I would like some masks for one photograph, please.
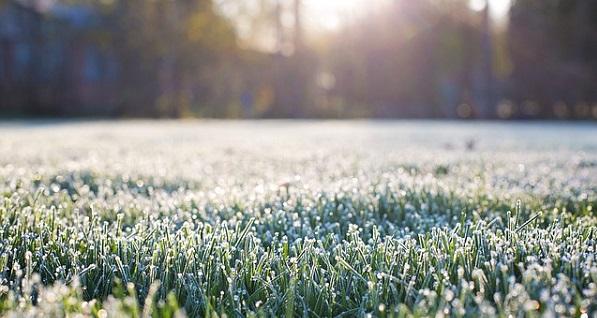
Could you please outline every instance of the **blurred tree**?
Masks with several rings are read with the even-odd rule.
[[[282,117],[299,118],[308,116],[307,110],[313,101],[311,92],[314,84],[314,76],[316,69],[316,62],[312,51],[305,46],[303,35],[302,10],[302,0],[292,0],[286,9],[290,11],[294,20],[290,35],[285,34],[284,27],[281,22],[283,11],[280,1],[276,1],[275,20],[277,38],[276,51],[274,55],[274,97],[273,106],[269,112],[264,115],[269,117]]]
[[[232,25],[215,11],[213,3],[209,0],[157,0],[153,1],[137,0],[121,0],[114,3],[108,16],[114,48],[121,62],[121,110],[123,114],[132,115],[152,114],[156,116],[179,117],[190,114],[194,106],[210,104],[212,90],[209,79],[204,77],[223,60],[233,59],[236,52],[236,37]]]
[[[535,116],[538,110],[541,117],[568,116],[573,105],[585,103],[596,103],[597,96],[597,2],[592,0],[516,0],[513,5],[510,16],[509,35],[510,54],[514,65],[510,92],[514,99],[524,105],[528,105],[525,116]],[[582,117],[588,116],[583,112],[575,115]]]
[[[393,116],[424,117],[455,116],[456,105],[470,94],[472,77],[479,52],[479,26],[466,1],[443,1],[423,0],[421,1],[395,1],[382,11],[375,12],[350,26],[335,39],[329,60],[336,79],[335,93],[354,107],[371,104],[372,116]]]
[[[4,108],[35,114],[179,117],[190,115],[214,117],[307,117],[320,116],[429,117],[539,117],[588,118],[597,99],[597,3],[593,0],[514,0],[507,29],[492,29],[488,7],[478,12],[472,9],[469,0],[395,0],[376,7],[372,5],[336,31],[314,36],[305,32],[305,24],[310,18],[301,0],[54,0],[0,0],[0,105]],[[501,112],[493,107],[501,99],[510,99]]]

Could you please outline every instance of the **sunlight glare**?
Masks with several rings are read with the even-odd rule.
[[[313,27],[320,28],[327,30],[337,30],[346,21],[354,19],[356,15],[360,13],[364,10],[367,10],[382,1],[378,0],[304,0],[303,4],[306,12],[309,12],[306,16],[307,24]]]
[[[303,5],[306,13],[305,18],[307,27],[332,31],[339,29],[345,23],[353,20],[367,11],[374,10],[385,3],[390,2],[386,0],[303,0]],[[487,0],[490,2],[491,14],[494,19],[498,22],[504,20],[507,16],[512,0]],[[485,6],[486,0],[469,0],[469,5],[472,10],[481,11]]]
[[[512,3],[512,0],[489,0],[491,13],[492,17],[497,20],[502,20],[506,18],[510,7]],[[469,6],[472,10],[476,11],[480,11],[484,9],[487,0],[469,0]]]

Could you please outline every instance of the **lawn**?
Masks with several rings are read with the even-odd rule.
[[[0,124],[0,316],[172,317],[177,316],[279,317],[377,317],[433,316],[476,317],[568,316],[597,317],[597,125],[588,123],[474,123],[405,121],[301,122],[134,121],[130,122],[13,122]]]

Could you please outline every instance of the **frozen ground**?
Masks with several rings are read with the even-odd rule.
[[[515,314],[596,315],[597,259],[595,252],[597,183],[597,125],[589,123],[469,123],[412,121],[300,122],[282,121],[236,122],[200,121],[166,122],[134,121],[130,122],[1,122],[0,128],[0,313],[23,315],[79,313],[86,315],[121,314],[135,315],[132,308],[162,316],[180,309],[189,316],[204,316],[211,312],[233,316],[267,315],[313,316],[418,315],[489,316]],[[67,298],[78,305],[63,306]],[[170,294],[170,302],[159,302]]]

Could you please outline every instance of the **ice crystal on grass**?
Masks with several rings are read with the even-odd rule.
[[[175,123],[126,122],[120,123],[73,123],[21,129],[11,126],[0,127],[0,312],[7,317],[83,316],[103,317],[192,316],[372,316],[513,316],[532,315],[593,317],[596,313],[597,277],[596,235],[597,165],[587,164],[597,161],[596,127],[588,126],[487,124],[483,126],[436,123],[228,123],[206,122]],[[457,144],[473,136],[477,140],[475,150],[443,147],[445,143]]]

